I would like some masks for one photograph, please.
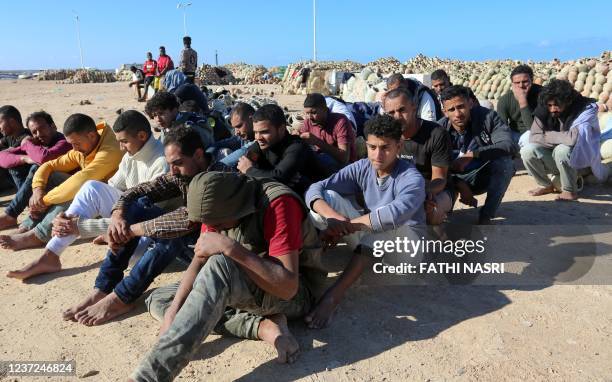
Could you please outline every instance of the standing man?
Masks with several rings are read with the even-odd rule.
[[[143,65],[143,71],[145,76],[144,83],[144,93],[143,97],[140,101],[146,101],[149,87],[153,82],[157,74],[158,69],[158,65],[157,61],[153,60],[151,52],[147,52],[147,59]]]
[[[510,90],[499,99],[497,106],[497,111],[503,122],[507,124],[512,131],[513,140],[522,147],[529,142],[529,134],[526,134],[524,138],[520,139],[524,133],[530,130],[534,119],[534,113],[538,103],[538,97],[542,88],[540,85],[533,83],[533,71],[528,65],[519,65],[512,70],[510,77],[512,84]]]
[[[183,39],[184,48],[181,52],[180,66],[180,70],[187,76],[187,82],[194,83],[198,60],[197,59],[197,52],[191,48],[191,37],[185,36]]]
[[[485,204],[480,210],[478,224],[490,224],[490,220],[494,218],[515,171],[512,156],[516,153],[517,147],[513,141],[509,128],[499,117],[495,111],[479,106],[473,106],[468,87],[453,85],[442,92],[441,97],[446,117],[439,121],[440,125],[445,128],[451,137],[454,160],[450,166],[456,188],[460,194],[461,201],[466,204],[476,206],[477,202],[473,195],[487,193]]]
[[[164,78],[166,73],[170,70],[174,70],[174,64],[170,56],[166,55],[166,51],[164,46],[160,46],[159,51],[159,56],[157,61],[158,67],[158,74],[160,78],[160,84],[164,84]]]

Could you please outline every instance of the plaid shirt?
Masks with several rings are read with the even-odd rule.
[[[172,199],[178,197],[182,197],[184,206],[149,221],[142,222],[144,236],[156,238],[174,238],[183,236],[193,231],[197,228],[189,224],[186,203],[189,180],[168,173],[158,177],[152,181],[143,183],[125,191],[118,200],[112,210],[120,209],[125,210],[129,204],[144,196],[148,197],[151,202],[155,203]]]

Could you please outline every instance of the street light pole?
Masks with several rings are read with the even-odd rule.
[[[84,67],[83,60],[83,56],[81,44],[80,35],[80,29],[79,16],[73,11],[74,16],[75,14],[77,33],[77,38],[79,49],[80,55],[80,59],[81,69],[85,68]]]
[[[187,36],[186,19],[186,8],[192,5],[192,3],[178,3],[177,5],[177,9],[183,9],[183,16],[184,32],[184,36]]]
[[[316,41],[316,0],[313,0],[313,61],[317,62]]]

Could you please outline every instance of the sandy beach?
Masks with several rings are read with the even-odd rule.
[[[554,285],[516,289],[489,286],[393,287],[371,287],[363,284],[354,287],[340,307],[330,327],[322,330],[308,330],[300,321],[289,324],[301,347],[301,355],[294,365],[276,364],[274,350],[264,342],[245,341],[211,335],[179,377],[179,381],[265,381],[490,381],[532,380],[541,381],[612,381],[612,285]],[[60,311],[89,294],[106,249],[81,240],[62,255],[63,270],[56,274],[38,277],[24,283],[3,277],[8,270],[19,268],[40,255],[41,249],[14,252],[0,249],[0,359],[5,360],[76,360],[77,375],[89,381],[124,381],[155,340],[159,325],[147,312],[142,299],[138,300],[136,310],[102,326],[90,327],[62,320]],[[586,185],[578,203],[554,202],[555,194],[534,198],[526,194],[535,184],[522,167],[513,179],[498,213],[500,225],[577,226],[595,226],[593,237],[602,253],[612,254],[612,184]],[[99,84],[58,84],[51,81],[0,81],[0,105],[12,104],[25,116],[40,109],[50,112],[60,130],[67,117],[76,111],[113,124],[119,108],[144,111],[144,103],[138,103],[126,82]],[[292,111],[300,110],[303,96],[280,94],[280,87],[274,84],[247,87],[258,88],[267,96],[272,90],[280,105]],[[472,224],[478,216],[474,210],[457,205],[454,220]],[[174,267],[157,278],[151,289],[180,279],[180,268]],[[507,237],[499,246],[511,246],[521,241],[521,237]],[[0,206],[4,207],[13,195],[5,194],[0,197]],[[50,380],[75,380],[71,377]],[[479,195],[479,205],[485,198]],[[87,99],[91,104],[81,105]]]

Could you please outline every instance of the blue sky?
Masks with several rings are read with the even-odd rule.
[[[598,55],[604,50],[612,50],[612,1],[561,1],[553,2],[515,0],[498,2],[485,1],[317,0],[317,47],[319,60],[335,60],[350,59],[364,63],[380,57],[393,56],[403,61],[419,53],[443,57],[478,60],[502,58],[548,60],[556,57],[563,60]],[[165,45],[169,54],[176,59],[182,46],[183,12],[176,8],[178,1],[162,0],[120,2],[116,1],[60,1],[10,0],[2,3],[1,40],[4,54],[0,55],[0,70],[79,67],[79,56],[73,10],[79,14],[85,67],[116,68],[119,64],[144,61],[146,51],[152,51],[156,58],[159,45]],[[201,62],[214,63],[214,50],[219,50],[219,64],[241,61],[269,66],[285,64],[312,57],[312,0],[279,1],[239,0],[234,1],[193,0],[187,11],[187,28]]]

